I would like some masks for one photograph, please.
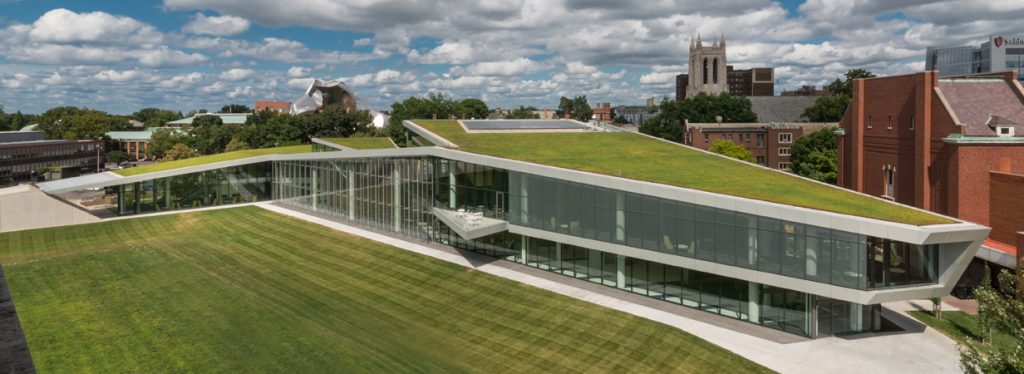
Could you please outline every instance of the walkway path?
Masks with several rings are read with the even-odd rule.
[[[859,335],[854,337],[806,339],[683,307],[661,302],[638,295],[605,287],[595,286],[588,282],[548,273],[519,264],[461,252],[448,247],[426,245],[392,237],[267,203],[256,203],[259,207],[352,234],[512,280],[673,326],[727,349],[774,370],[785,373],[918,373],[959,373],[958,356],[954,342],[942,334],[915,321],[901,311],[885,310],[885,316],[911,332]],[[902,309],[908,304],[902,303],[894,306]]]

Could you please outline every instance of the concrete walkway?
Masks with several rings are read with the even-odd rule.
[[[865,334],[852,337],[808,339],[794,338],[784,339],[763,331],[753,334],[737,331],[725,324],[713,324],[661,308],[630,301],[634,294],[605,287],[599,292],[580,285],[588,282],[562,277],[552,278],[535,274],[539,270],[507,261],[474,261],[453,249],[447,250],[384,235],[267,203],[256,203],[259,207],[417,253],[471,268],[578,299],[659,322],[690,333],[776,371],[787,373],[959,373],[958,354],[954,342],[942,334],[915,321],[899,309],[909,306],[904,303],[895,306],[896,310],[886,307],[885,316],[910,332],[882,334]],[[740,322],[756,331],[764,328]]]

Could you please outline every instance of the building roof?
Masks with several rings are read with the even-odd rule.
[[[286,101],[255,101],[254,109],[255,111],[276,109],[279,110],[286,111],[290,110],[291,103]]]
[[[326,145],[336,145],[341,146],[341,149],[366,150],[369,149],[378,149],[397,148],[396,144],[392,141],[390,137],[350,137],[348,138],[314,138],[312,142],[322,144],[327,143],[331,143]]]
[[[155,130],[160,128],[147,128],[143,130],[133,131],[115,131],[107,132],[106,136],[110,137],[112,140],[116,140],[121,141],[121,140],[130,141],[147,141],[151,139],[152,135]]]
[[[2,131],[0,134],[0,143],[2,143],[32,141],[36,141],[45,139],[45,134],[41,131]]]
[[[213,163],[273,154],[307,153],[311,151],[311,146],[307,144],[302,145],[288,146],[272,148],[256,149],[229,152],[174,161],[160,162],[132,168],[115,170],[115,173],[122,176],[129,176],[188,167]]]
[[[757,121],[762,123],[769,122],[798,122],[802,120],[801,115],[805,109],[813,105],[817,98],[816,96],[752,96],[747,98],[751,101],[751,109],[757,116]]]
[[[414,125],[441,139],[434,144],[447,144],[466,152],[672,186],[836,213],[915,225],[929,225],[957,222],[940,215],[806,179],[787,173],[713,154],[693,148],[630,132],[491,133],[466,133],[456,121],[440,120],[415,120]]]
[[[997,136],[994,124],[1005,125],[1012,125],[1016,134],[1024,134],[1024,102],[1021,98],[1022,92],[1018,92],[1013,82],[1001,79],[972,78],[974,79],[941,79],[939,85],[942,93],[956,117],[964,128],[963,135],[974,136]]]
[[[168,122],[167,125],[175,126],[190,125],[192,124],[193,120],[199,116],[210,115],[215,115],[220,117],[224,124],[245,124],[250,113],[203,113],[189,117],[174,121]]]

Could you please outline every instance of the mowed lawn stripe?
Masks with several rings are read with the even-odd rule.
[[[0,234],[0,254],[36,365],[41,371],[114,372],[609,372],[641,371],[674,372],[762,372],[768,370],[674,328],[490,275],[252,207],[106,222],[81,226]]]

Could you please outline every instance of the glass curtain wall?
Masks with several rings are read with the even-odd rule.
[[[435,206],[442,209],[456,210],[462,209],[468,212],[478,212],[489,218],[504,219],[507,211],[508,172],[504,170],[481,165],[443,159],[435,159],[434,163],[435,197]]]
[[[434,161],[430,158],[368,158],[364,159],[285,161],[274,162],[274,199],[283,205],[354,223],[362,226],[396,233],[423,240],[440,241],[432,211]]]
[[[509,172],[508,221],[514,224],[632,247],[667,253],[845,287],[860,289],[886,288],[936,283],[938,268],[937,247],[932,245],[917,245],[881,239],[776,219],[566,181],[514,172]]]
[[[271,163],[265,162],[181,175],[121,185],[117,187],[118,215],[127,215],[252,202],[270,200],[272,187]]]

